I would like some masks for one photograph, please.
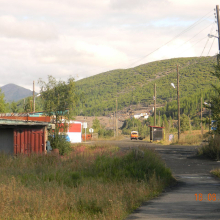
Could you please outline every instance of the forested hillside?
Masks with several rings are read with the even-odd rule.
[[[216,64],[216,57],[194,57],[190,58],[179,58],[152,62],[129,69],[122,69],[114,70],[83,79],[76,82],[77,91],[80,95],[80,99],[76,111],[76,115],[104,115],[114,111],[116,106],[116,96],[118,103],[118,109],[122,109],[130,105],[134,105],[139,103],[147,106],[153,103],[154,89],[154,85],[156,82],[157,94],[157,103],[166,105],[166,110],[170,109],[171,110],[176,108],[176,104],[174,104],[174,100],[176,100],[176,90],[171,85],[172,82],[176,85],[177,77],[176,68],[179,64],[180,84],[180,94],[181,102],[185,107],[181,106],[182,112],[189,113],[193,107],[192,105],[197,105],[201,92],[208,99],[210,94],[211,84],[213,83],[217,83],[216,79],[211,73],[213,70],[213,64]]]

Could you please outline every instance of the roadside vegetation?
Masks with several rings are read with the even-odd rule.
[[[28,156],[20,155],[13,157],[3,154],[0,155],[0,219],[123,219],[143,202],[156,196],[167,186],[174,181],[170,171],[153,151],[141,149],[135,151],[125,152],[119,151],[116,147],[106,146],[93,146],[75,145],[72,154],[67,157],[62,157],[55,155],[32,155]]]
[[[212,170],[211,173],[219,178],[220,178],[220,169],[214,169],[216,170]]]
[[[220,88],[219,84],[212,84],[213,89],[215,92],[215,94],[211,96],[211,100],[205,105],[206,107],[207,108],[211,110],[211,114],[212,118],[215,122],[215,129],[211,132],[212,136],[209,139],[209,144],[202,147],[198,150],[198,152],[200,155],[204,155],[212,159],[219,160],[220,158],[220,113],[219,115],[220,109],[220,98],[219,100],[220,94]],[[217,55],[217,65],[214,65],[214,72],[212,72],[212,75],[217,79],[215,80],[219,82],[220,76],[220,55]]]
[[[203,155],[209,158],[216,160],[220,160],[220,137],[219,135],[215,135],[215,137],[212,137],[209,139],[209,143],[207,145],[203,146],[202,147],[198,149],[198,153],[199,155]]]

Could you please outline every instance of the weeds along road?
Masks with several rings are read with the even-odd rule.
[[[163,220],[174,219],[220,219],[220,180],[211,175],[210,171],[215,168],[220,168],[220,162],[210,160],[202,158],[196,157],[196,150],[199,146],[191,146],[173,145],[169,146],[153,144],[145,141],[136,141],[128,139],[118,141],[99,141],[95,143],[103,143],[117,146],[122,150],[126,150],[139,147],[140,146],[150,148],[158,152],[168,167],[170,167],[174,176],[177,180],[177,184],[174,186],[169,188],[158,197],[145,203],[127,218],[127,220],[135,219],[139,220],[146,219],[159,219]]]

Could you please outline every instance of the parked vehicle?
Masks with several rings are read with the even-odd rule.
[[[130,135],[131,140],[134,139],[138,140],[138,131],[131,131],[131,137]]]

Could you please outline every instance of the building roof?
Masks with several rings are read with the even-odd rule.
[[[45,122],[30,121],[18,120],[4,119],[0,119],[0,127],[3,126],[47,126],[50,124]]]

